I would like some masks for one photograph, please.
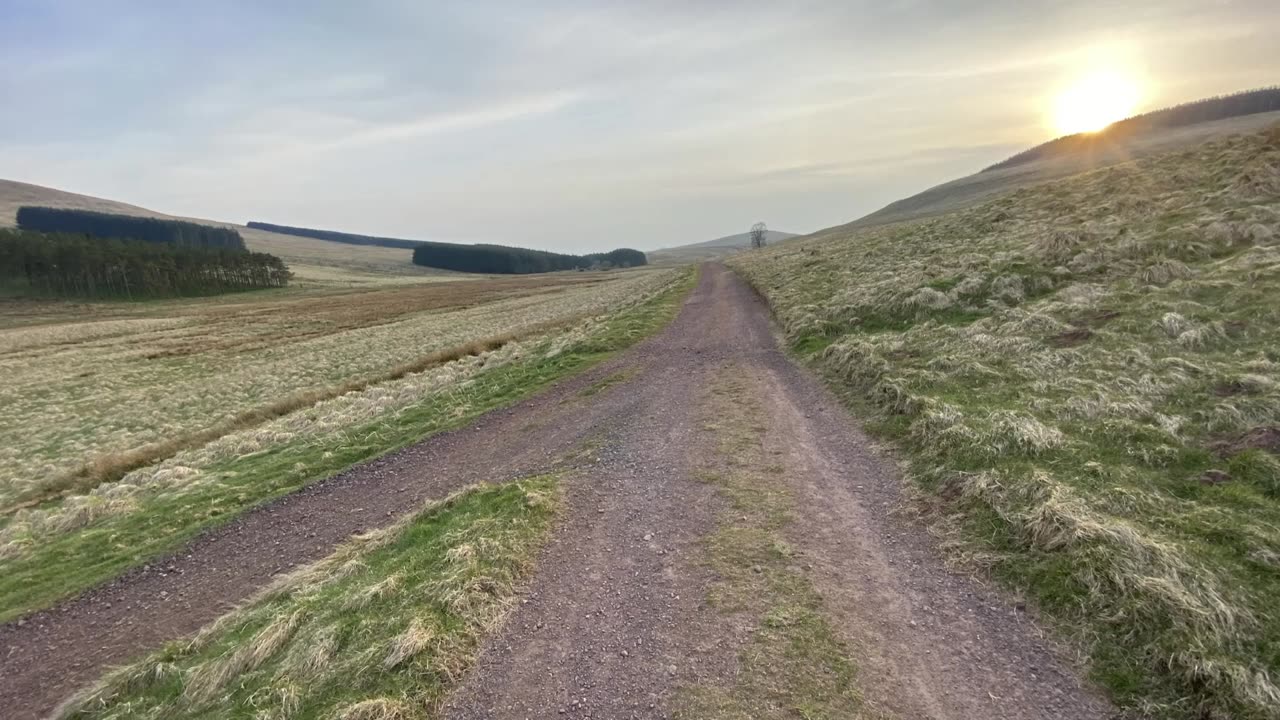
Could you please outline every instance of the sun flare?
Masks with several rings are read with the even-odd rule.
[[[1119,120],[1131,116],[1138,105],[1140,93],[1137,83],[1131,78],[1117,72],[1098,72],[1081,78],[1058,95],[1054,108],[1053,121],[1057,130],[1064,135],[1087,132],[1096,132]]]

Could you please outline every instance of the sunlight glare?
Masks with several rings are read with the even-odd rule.
[[[1104,71],[1085,76],[1057,96],[1053,118],[1057,130],[1064,135],[1086,132],[1096,132],[1119,120],[1125,119],[1133,114],[1139,102],[1140,93],[1137,82],[1118,72]]]

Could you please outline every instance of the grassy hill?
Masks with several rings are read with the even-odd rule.
[[[1024,161],[1003,167],[995,166],[978,173],[944,183],[893,203],[851,223],[830,230],[839,231],[847,228],[868,227],[939,215],[975,205],[1002,193],[1036,184],[1204,143],[1209,140],[1268,127],[1280,120],[1280,112],[1268,112],[1174,127],[1154,126],[1135,132],[1126,131],[1118,134],[1099,133],[1096,141],[1072,144],[1058,152],[1044,152],[1031,155]]]
[[[1159,131],[1258,114],[1280,112],[1280,87],[1272,87],[1207,98],[1137,115],[1114,123],[1097,132],[1083,132],[1065,136],[1043,143],[986,168],[983,172],[992,171],[1055,156],[1095,154],[1128,139],[1149,136]]]
[[[746,248],[750,247],[750,233],[741,233],[707,241],[657,250],[647,253],[651,263],[666,263],[670,264],[694,262],[718,258]],[[768,230],[765,240],[771,245],[797,236],[796,234],[772,230]]]
[[[1175,146],[1210,137],[1209,142],[1141,159],[1049,182],[1034,163],[991,173],[1031,171],[1040,184],[996,197],[937,217],[889,225],[855,223],[726,260],[767,297],[794,348],[811,362],[901,450],[925,504],[970,559],[1041,607],[1089,660],[1092,675],[1138,716],[1185,718],[1280,718],[1280,370],[1280,125],[1273,114],[1182,129]],[[915,209],[939,214],[957,203],[942,196]],[[1223,139],[1222,132],[1268,122],[1270,128]]]
[[[341,245],[316,239],[281,234],[224,222],[179,217],[205,224],[237,228],[250,250],[273,254],[285,260],[300,281],[325,284],[362,282],[381,283],[393,278],[452,277],[439,271],[412,264],[410,251],[385,247]],[[92,210],[103,212],[162,218],[176,217],[133,205],[16,181],[0,180],[0,227],[14,227],[17,209],[25,205]]]

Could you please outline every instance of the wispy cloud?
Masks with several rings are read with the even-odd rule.
[[[579,92],[561,91],[535,96],[511,98],[490,105],[428,114],[407,121],[382,124],[368,123],[360,129],[320,143],[311,149],[317,150],[336,150],[362,147],[382,143],[413,140],[448,133],[463,132],[534,116],[553,113],[563,110],[582,96]]]
[[[804,231],[850,219],[907,192],[977,169],[1044,138],[1043,110],[1056,85],[1090,62],[1129,63],[1151,78],[1147,107],[1274,81],[1280,50],[1265,29],[1280,26],[1280,5],[1262,0],[1137,0],[1123,4],[1006,0],[981,4],[815,0],[803,3],[592,4],[493,0],[448,6],[393,0],[355,4],[325,0],[294,7],[234,0],[208,4],[99,3],[88,0],[12,0],[0,22],[0,97],[18,100],[0,105],[0,174],[190,215],[236,219],[259,216],[302,224],[417,237],[451,237],[577,250],[622,243],[650,247],[723,235],[761,217],[780,229]]]

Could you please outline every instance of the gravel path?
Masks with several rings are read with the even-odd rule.
[[[720,504],[712,488],[690,476],[708,451],[696,427],[698,391],[729,361],[742,368],[768,409],[767,444],[782,457],[799,503],[792,541],[806,555],[833,622],[855,650],[866,697],[877,707],[902,718],[1104,718],[1111,712],[1052,655],[1030,617],[1000,595],[946,569],[927,531],[886,511],[900,504],[899,478],[825,389],[777,350],[764,304],[723,266],[709,265],[680,315],[663,333],[583,375],[456,432],[444,433],[287,496],[193,542],[188,549],[61,605],[0,627],[0,705],[13,720],[39,717],[108,667],[128,660],[165,641],[195,631],[280,573],[323,556],[351,533],[382,525],[424,502],[476,481],[497,481],[571,465],[569,511],[516,612],[481,652],[479,664],[448,704],[451,718],[669,718],[671,694],[677,686],[730,676],[742,632],[705,605],[707,577],[699,558],[699,540],[713,527]],[[621,372],[627,379],[589,395],[581,391]]]

